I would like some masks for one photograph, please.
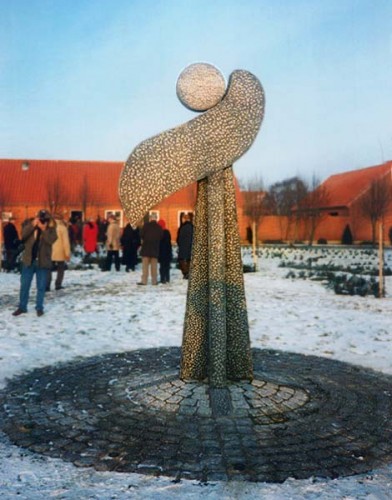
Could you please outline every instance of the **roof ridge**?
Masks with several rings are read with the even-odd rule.
[[[348,205],[350,206],[368,191],[370,187],[369,183],[365,188],[358,193],[349,203]],[[380,180],[388,175],[389,173],[388,171],[384,171],[377,180]],[[392,161],[390,166],[391,168],[392,171]]]
[[[0,162],[11,162],[15,163],[20,162],[30,162],[65,163],[81,163],[102,164],[106,163],[117,164],[124,164],[125,161],[113,160],[78,160],[72,159],[74,160],[62,159],[55,159],[21,158],[0,158]]]
[[[343,175],[352,174],[360,172],[364,172],[364,171],[383,167],[387,167],[385,168],[391,167],[392,169],[392,160],[388,160],[384,162],[383,163],[371,166],[359,168],[338,173],[334,174],[333,174],[328,178],[343,176]]]

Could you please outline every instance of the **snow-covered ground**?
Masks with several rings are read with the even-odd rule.
[[[96,269],[81,271],[66,271],[63,291],[47,293],[45,315],[39,319],[35,314],[33,299],[36,291],[33,285],[29,313],[15,318],[11,315],[18,303],[19,275],[0,273],[0,389],[5,387],[6,379],[33,368],[103,353],[118,352],[150,347],[180,345],[181,341],[187,282],[181,279],[178,269],[172,269],[172,282],[167,285],[137,287],[140,273],[110,272],[103,273]],[[322,356],[368,367],[392,375],[392,277],[386,277],[386,298],[337,295],[317,281],[285,279],[288,269],[277,266],[282,258],[291,261],[296,253],[264,251],[260,260],[258,273],[245,273],[245,280],[252,345],[259,348],[269,348]],[[239,499],[246,498],[281,499],[392,499],[392,464],[364,475],[331,480],[312,478],[305,480],[288,480],[282,484],[233,482],[201,484],[196,481],[181,480],[178,484],[169,478],[105,472],[79,468],[60,460],[43,457],[9,444],[6,437],[0,434],[0,499],[37,499],[48,498],[71,499],[122,499],[128,498],[159,499],[180,498]],[[340,260],[354,259],[352,254],[340,254]],[[387,263],[392,266],[392,254],[388,253]],[[325,258],[334,261],[339,257],[330,255]]]

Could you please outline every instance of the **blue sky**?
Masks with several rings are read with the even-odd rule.
[[[244,180],[260,175],[267,184],[298,174],[308,178],[315,174],[321,180],[335,173],[376,164],[392,159],[392,0],[0,0],[0,158],[108,160],[124,161],[139,142],[166,129],[182,124],[196,116],[179,102],[175,90],[178,75],[188,64],[201,61],[216,64],[227,80],[233,69],[251,70],[260,80],[266,93],[266,113],[260,133],[251,149],[235,166],[236,175]]]

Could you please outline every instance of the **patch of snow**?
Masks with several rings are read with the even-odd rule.
[[[172,270],[172,282],[166,285],[137,287],[141,272],[105,272],[96,269],[65,271],[64,290],[48,292],[45,301],[45,315],[39,318],[34,313],[35,290],[32,286],[28,313],[17,317],[11,316],[18,303],[19,274],[0,273],[0,387],[4,388],[8,379],[34,368],[111,352],[120,352],[152,347],[181,345],[187,283],[176,268]],[[293,258],[294,252],[286,251],[278,257],[264,251],[260,258],[258,272],[244,274],[252,347],[275,349],[332,358],[392,374],[391,348],[392,344],[392,277],[385,278],[387,298],[336,295],[316,281],[286,279],[287,269],[279,267],[280,260]],[[69,463],[41,456],[11,445],[4,434],[0,434],[0,484],[1,498],[35,500],[46,498],[77,499],[164,499],[181,498],[232,499],[236,498],[291,499],[391,499],[392,483],[392,464],[366,474],[332,480],[313,478],[306,480],[287,479],[283,484],[232,482],[212,482],[207,484],[186,480],[176,481],[163,477],[158,478],[136,474],[121,474],[78,468]],[[344,252],[338,255],[342,262],[354,257]],[[329,260],[339,258],[330,253],[324,257]],[[386,258],[388,265],[392,264],[391,251]],[[354,256],[357,261],[362,254],[357,252]],[[250,255],[246,253],[244,259],[250,261]]]

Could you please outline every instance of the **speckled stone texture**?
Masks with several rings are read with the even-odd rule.
[[[232,73],[225,96],[224,79],[217,69],[207,63],[193,64],[182,72],[177,83],[177,92],[181,101],[190,109],[207,110],[203,115],[177,128],[162,133],[138,145],[128,159],[122,172],[119,185],[120,198],[126,214],[131,223],[137,223],[147,211],[167,196],[194,181],[199,180],[196,208],[195,231],[183,340],[183,354],[181,364],[181,378],[202,380],[207,378],[211,387],[224,387],[229,380],[252,379],[253,375],[237,219],[233,172],[231,166],[252,144],[259,130],[264,112],[264,92],[257,78],[249,72],[240,70]]]
[[[188,291],[182,348],[181,371],[181,378],[202,380],[208,377],[210,385],[216,387],[224,387],[228,380],[252,379],[253,373],[241,256],[240,241],[238,230],[233,173],[230,167],[200,182],[198,188],[193,254]]]
[[[0,427],[11,442],[37,453],[66,460],[80,467],[92,467],[101,471],[135,472],[204,481],[227,480],[282,482],[288,478],[335,477],[364,473],[392,461],[392,377],[363,368],[324,358],[267,350],[253,350],[254,379],[251,383],[235,382],[224,388],[212,388],[201,382],[184,382],[177,377],[181,349],[177,347],[144,350],[104,355],[35,370],[11,380],[0,394]],[[0,432],[0,440],[8,439]]]

